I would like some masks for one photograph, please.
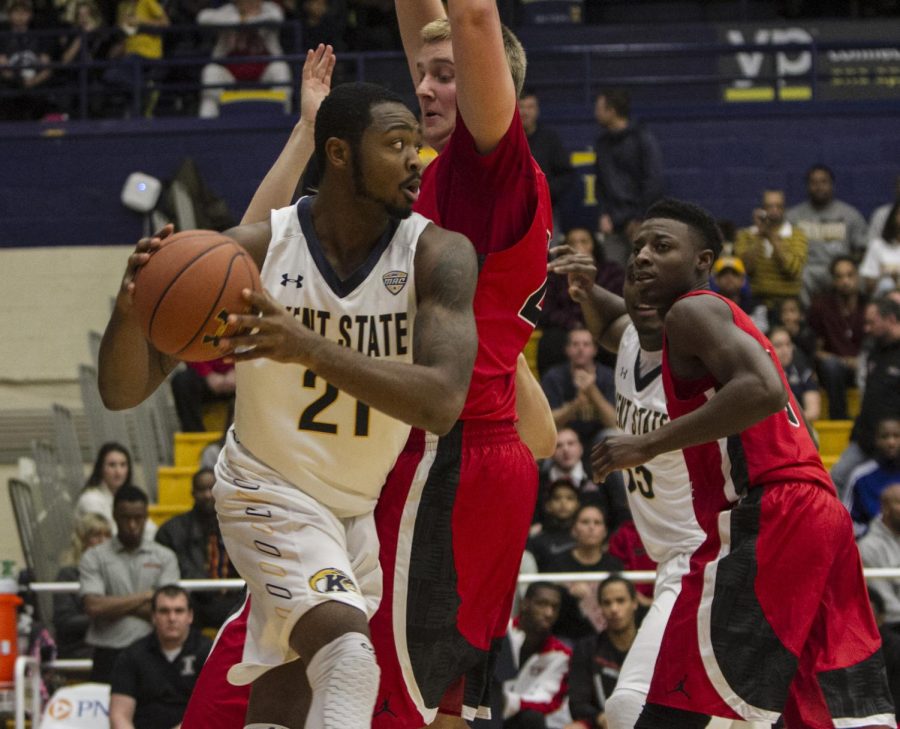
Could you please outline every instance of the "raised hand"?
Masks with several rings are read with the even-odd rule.
[[[313,123],[316,117],[319,107],[324,99],[330,92],[333,73],[336,61],[335,55],[331,45],[319,44],[317,48],[308,50],[302,72],[301,95],[301,119]]]
[[[597,274],[596,262],[591,254],[577,253],[569,245],[562,245],[550,249],[551,260],[548,264],[548,272],[567,275],[568,279],[569,295],[576,302],[586,301],[595,282]]]

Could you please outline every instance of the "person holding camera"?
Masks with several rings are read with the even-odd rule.
[[[808,248],[807,238],[801,229],[785,220],[785,196],[782,190],[765,190],[762,197],[761,206],[753,211],[753,226],[739,231],[735,243],[734,254],[743,261],[753,294],[771,310],[782,298],[799,296],[802,285],[802,273],[807,260]]]

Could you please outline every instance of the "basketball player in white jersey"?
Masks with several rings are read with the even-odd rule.
[[[272,213],[270,221],[241,226],[225,232],[245,246],[259,265],[265,294],[245,293],[260,315],[229,316],[239,333],[221,340],[222,352],[237,361],[236,419],[217,467],[216,506],[228,553],[253,595],[243,659],[228,675],[233,683],[254,683],[245,725],[249,729],[368,727],[379,680],[366,623],[380,600],[381,578],[372,512],[381,487],[413,425],[439,434],[449,431],[463,407],[477,347],[472,305],[477,263],[470,243],[411,212],[420,180],[417,120],[393,93],[367,83],[335,88],[320,107],[315,125],[315,151],[323,173],[318,195]],[[143,240],[132,255],[101,348],[100,388],[108,408],[131,408],[150,395],[176,363],[144,340],[133,309],[134,274],[162,240]]]
[[[614,693],[607,701],[605,715],[609,729],[633,729],[645,702],[666,623],[680,589],[682,576],[688,571],[690,555],[706,538],[694,514],[690,483],[683,453],[678,451],[660,455],[643,465],[626,471],[629,504],[634,521],[648,555],[658,563],[653,601],[622,667]],[[626,278],[623,299],[595,284],[596,268],[591,255],[573,253],[568,247],[559,247],[553,252],[563,254],[549,263],[549,271],[568,275],[570,296],[581,304],[586,323],[600,345],[618,354],[615,369],[617,418],[619,427],[626,433],[639,434],[654,430],[669,420],[661,375],[663,323],[656,311],[638,305],[633,284]]]

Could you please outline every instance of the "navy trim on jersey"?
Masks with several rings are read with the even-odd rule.
[[[368,276],[374,268],[392,240],[400,224],[398,219],[391,218],[388,227],[363,264],[346,279],[341,279],[334,270],[325,255],[313,225],[311,213],[311,205],[314,196],[307,196],[300,199],[296,206],[299,222],[309,250],[316,267],[336,296],[344,298],[354,291]]]
[[[662,363],[650,371],[645,375],[640,375],[640,349],[638,349],[634,367],[634,378],[636,391],[640,392],[653,383],[662,371]]]

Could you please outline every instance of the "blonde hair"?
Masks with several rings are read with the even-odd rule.
[[[83,515],[76,521],[70,547],[61,558],[61,563],[77,565],[83,553],[86,542],[93,535],[104,532],[108,537],[112,535],[112,528],[108,519],[101,514],[90,512]]]
[[[505,53],[514,84],[517,98],[521,95],[524,85],[527,66],[527,60],[525,51],[521,43],[512,31],[505,25],[501,23],[501,33]],[[449,20],[445,18],[439,18],[425,25],[421,32],[421,39],[425,44],[447,41],[451,39],[451,28]]]

